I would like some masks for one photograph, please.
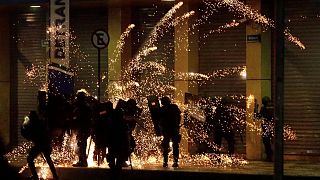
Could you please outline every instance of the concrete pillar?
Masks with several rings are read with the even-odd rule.
[[[267,95],[271,97],[271,52],[270,33],[266,32],[262,33],[261,26],[249,20],[247,25],[246,30],[247,37],[251,35],[261,35],[261,41],[250,42],[247,38],[246,59],[247,74],[246,87],[246,96],[248,97],[253,95],[259,105],[259,110],[261,106],[261,98]],[[251,131],[254,129],[247,125],[246,136],[246,155],[248,160],[262,160],[264,153],[264,148],[262,142],[261,134],[259,134],[255,131]],[[254,102],[246,108],[247,116],[247,124],[252,124],[258,121],[255,121],[253,116],[254,112]],[[260,0],[251,0],[246,2],[254,9],[260,11],[261,7],[261,3]],[[260,128],[261,127],[259,123],[255,127]]]
[[[6,146],[10,143],[10,89],[10,39],[11,41],[10,32],[9,21],[10,17],[8,14],[2,13],[1,12],[0,19],[0,37],[1,41],[0,52],[1,61],[0,62],[0,75],[1,73],[0,80],[0,137],[3,141]]]
[[[127,64],[129,59],[131,58],[131,41],[130,37],[125,39],[125,45],[123,49],[122,53],[119,54],[119,49],[116,48],[119,41],[121,35],[130,24],[131,16],[131,8],[111,7],[108,10],[108,31],[110,38],[109,44],[107,48],[108,52],[108,89],[106,93],[107,99],[111,99],[115,97],[117,93],[114,89],[115,85],[121,81],[123,73],[123,70]]]
[[[182,103],[184,103],[185,93],[188,92],[194,94],[198,94],[198,85],[192,82],[185,78],[181,79],[177,79],[177,74],[182,73],[186,73],[191,72],[198,73],[198,66],[199,62],[198,57],[198,31],[196,30],[188,31],[191,26],[195,20],[195,16],[191,16],[191,17],[183,22],[179,23],[175,28],[175,36],[174,34],[175,42],[175,66],[174,64],[175,72],[175,89],[176,87],[175,96],[175,101]],[[183,6],[177,11],[176,16],[181,16],[189,11],[189,5],[188,0],[183,0]],[[181,144],[181,149],[188,150],[188,137],[183,137]],[[187,135],[186,129],[182,128],[181,131],[183,135]]]

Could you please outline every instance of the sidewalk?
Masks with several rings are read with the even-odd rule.
[[[236,179],[243,178],[247,180],[267,180],[273,178],[273,168],[274,164],[269,162],[255,161],[250,161],[246,166],[232,168],[228,167],[225,168],[221,167],[217,168],[195,167],[182,166],[178,168],[163,168],[160,164],[156,165],[152,165],[139,169],[135,167],[131,170],[131,168],[127,167],[123,169],[122,180],[132,180],[136,179],[143,180],[156,180],[185,179],[183,178],[199,180],[200,179],[213,179],[217,180],[224,179]],[[57,170],[60,180],[87,180],[110,179],[110,169],[106,167],[102,168],[98,167],[78,168],[70,167],[57,167]],[[298,161],[292,161],[284,163],[284,179],[297,180],[313,180],[320,179],[320,163],[314,163]],[[23,177],[31,176],[29,170],[25,169],[21,175]]]
[[[143,179],[154,180],[161,179],[168,180],[170,179],[195,178],[195,180],[212,178],[217,179],[237,179],[241,177],[248,179],[262,180],[267,179],[272,179],[274,170],[274,162],[254,161],[248,161],[248,163],[240,166],[226,167],[219,166],[217,167],[212,167],[204,165],[185,165],[181,163],[179,168],[171,168],[170,163],[168,168],[163,168],[161,163],[156,163],[145,165],[141,167],[130,167],[123,168],[123,179],[133,180],[134,179],[145,180]],[[308,161],[306,160],[300,161],[286,160],[284,163],[284,179],[298,179],[307,180],[320,179],[320,161],[316,159]],[[65,166],[56,166],[59,177],[60,175],[60,180],[82,180],[108,179],[110,176],[110,170],[107,165],[99,167],[75,168],[70,165]],[[8,159],[11,165],[17,169],[22,170],[21,177],[29,177],[30,175],[29,169],[26,166],[26,155],[25,148],[22,149],[12,154]],[[48,167],[42,167],[42,171],[49,172],[49,178],[50,174]]]

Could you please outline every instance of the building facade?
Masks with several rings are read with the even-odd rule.
[[[251,123],[254,106],[247,106],[248,98],[252,95],[261,107],[261,97],[270,95],[275,101],[275,45],[277,41],[274,37],[274,4],[266,0],[252,0],[240,1],[235,4],[222,3],[217,6],[216,1],[184,1],[168,22],[159,25],[168,12],[180,2],[154,1],[108,1],[98,0],[93,2],[84,0],[78,1],[69,1],[70,50],[70,66],[75,67],[74,90],[83,88],[96,97],[99,88],[103,101],[113,95],[109,88],[121,81],[130,62],[138,55],[156,26],[158,34],[153,44],[158,48],[141,59],[145,62],[156,61],[166,66],[166,78],[159,80],[175,87],[174,95],[177,101],[183,102],[185,93],[190,93],[205,97],[222,97],[227,95],[235,97],[238,107],[245,111],[244,122]],[[14,145],[22,141],[19,129],[24,115],[37,106],[37,93],[47,82],[47,64],[50,57],[50,47],[48,29],[50,25],[50,4],[45,1],[32,1],[25,3],[13,2],[0,5],[1,40],[0,53],[2,58],[0,68],[1,104],[0,123],[1,135],[7,144]],[[320,12],[320,3],[316,0],[306,0],[302,5],[296,0],[287,0],[284,5],[286,32],[284,76],[284,124],[293,129],[297,138],[292,141],[285,141],[284,154],[287,159],[312,158],[320,156],[320,126],[318,104],[319,93],[318,88],[319,45],[318,40],[320,32],[319,24]],[[236,153],[245,154],[250,159],[262,159],[264,154],[260,136],[246,127],[240,133],[236,133]],[[102,82],[100,88],[97,87],[98,51],[91,43],[92,33],[99,28],[109,33],[110,41],[107,48],[101,50],[101,70]],[[123,34],[131,23],[135,26],[127,37],[119,54],[114,53],[120,51],[117,46]],[[187,79],[181,74],[190,72],[204,74],[209,77],[192,80],[190,74]],[[140,80],[148,81],[150,70],[139,75]],[[254,15],[251,15],[245,7],[250,7]],[[267,18],[267,22],[261,21],[262,16]],[[245,69],[246,77],[240,74]],[[30,7],[37,4],[41,7]],[[189,146],[186,141],[184,146]],[[190,17],[185,14],[191,13]]]

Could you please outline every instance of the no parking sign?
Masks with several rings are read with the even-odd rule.
[[[93,46],[99,49],[103,49],[107,47],[109,43],[109,36],[107,32],[103,30],[96,30],[92,35],[91,41],[92,41]]]
[[[100,101],[100,93],[101,75],[100,64],[101,54],[100,50],[106,48],[108,46],[109,42],[109,36],[107,32],[103,30],[96,30],[92,35],[91,40],[94,47],[98,49],[98,97],[97,95],[99,103]]]

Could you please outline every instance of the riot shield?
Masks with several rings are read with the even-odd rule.
[[[154,127],[155,132],[157,136],[161,136],[162,135],[161,131],[160,122],[160,105],[159,100],[157,96],[149,96],[147,97],[148,101],[148,105],[151,116],[151,117]]]

